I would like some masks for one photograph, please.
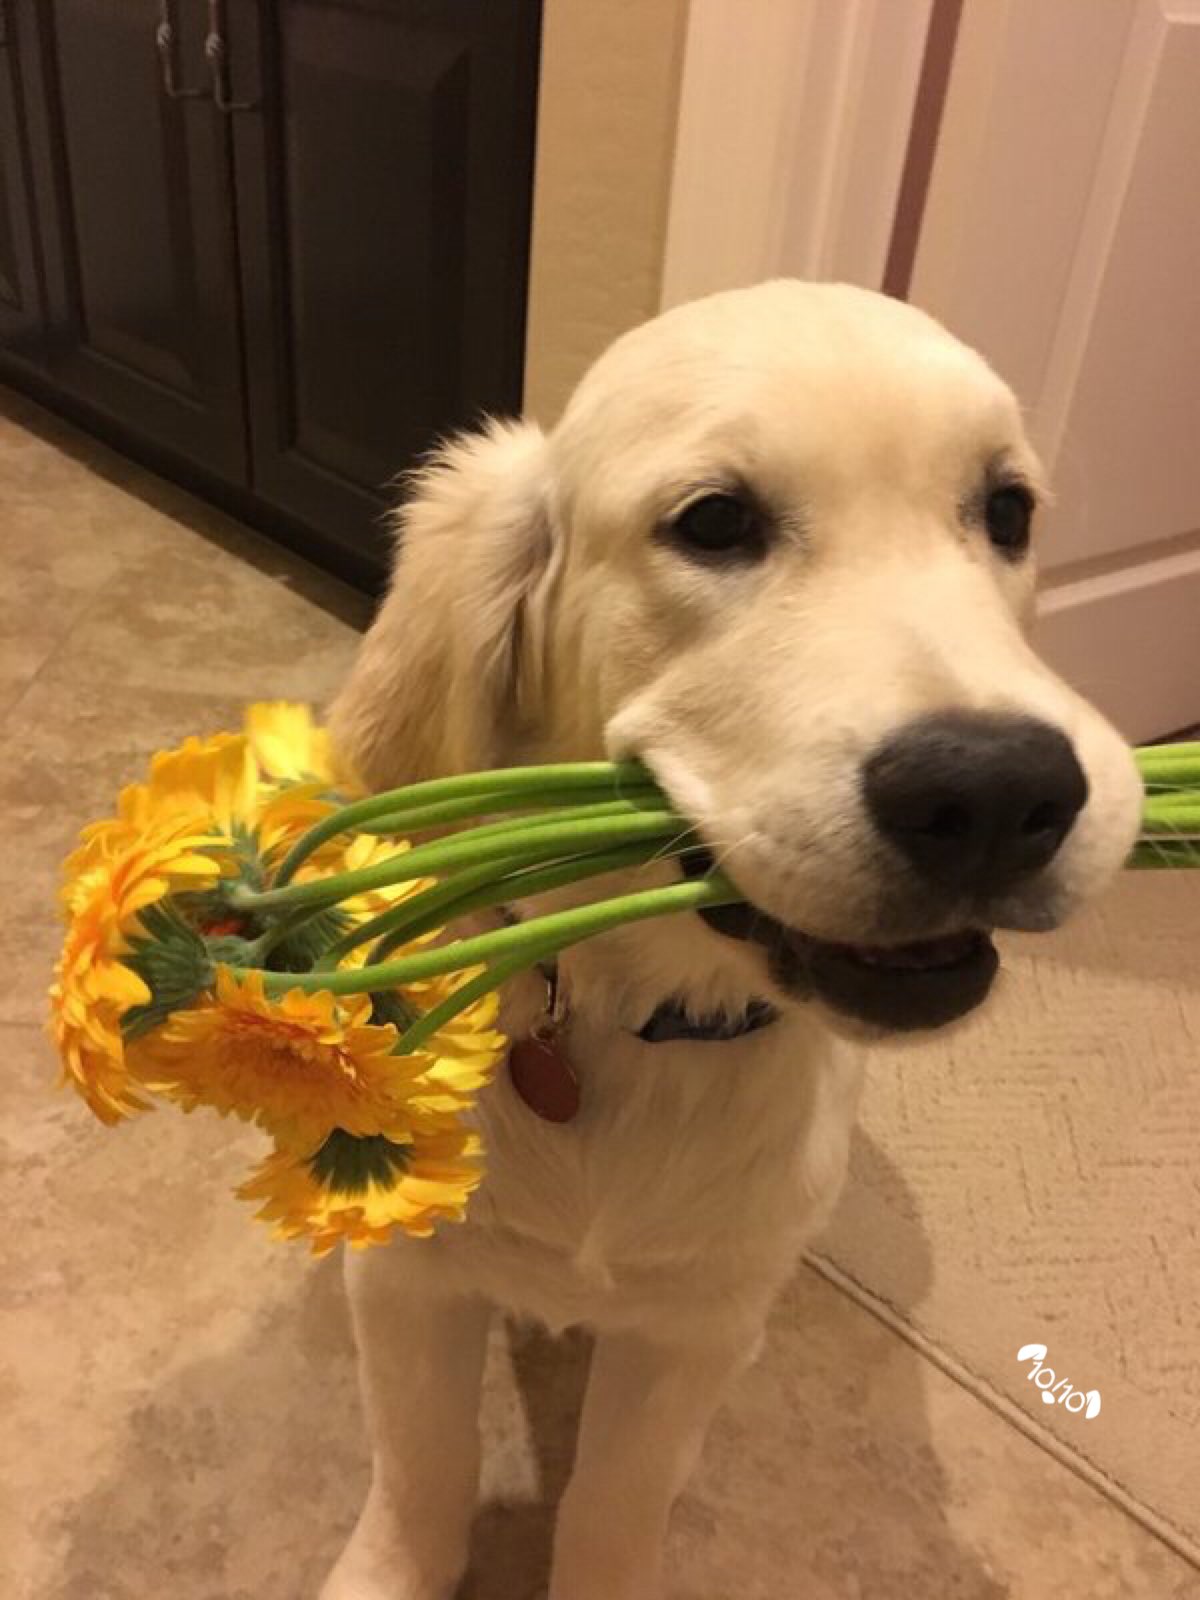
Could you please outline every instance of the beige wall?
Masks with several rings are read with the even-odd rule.
[[[583,370],[616,335],[657,312],[659,304],[663,253],[688,0],[545,0],[533,226],[525,408],[542,423],[552,423]]]

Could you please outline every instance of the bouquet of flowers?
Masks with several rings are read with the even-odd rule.
[[[303,705],[252,705],[242,731],[195,739],[153,758],[146,780],[121,792],[115,817],[91,824],[64,865],[62,899],[66,935],[51,994],[51,1027],[67,1080],[101,1121],[112,1125],[166,1101],[190,1111],[203,1106],[261,1126],[274,1148],[238,1191],[282,1237],[306,1237],[315,1252],[386,1241],[395,1231],[428,1236],[439,1218],[460,1219],[482,1173],[480,1139],[465,1118],[508,1047],[496,1026],[498,987],[569,945],[630,921],[735,902],[739,893],[719,872],[554,913],[471,937],[442,938],[462,916],[650,861],[689,842],[690,831],[643,768],[633,763],[573,763],[469,774],[353,800],[334,769],[327,739]],[[1200,743],[1139,751],[1148,793],[1145,832],[1131,865],[1200,865]]]
[[[495,1025],[497,986],[569,944],[625,921],[737,898],[718,878],[687,882],[532,920],[477,937],[438,942],[443,928],[468,913],[648,860],[687,830],[640,767],[585,763],[512,770],[434,781],[348,803],[332,767],[327,740],[302,705],[251,706],[242,732],[195,740],[153,758],[146,780],[121,792],[115,817],[88,825],[63,871],[64,944],[51,993],[51,1028],[67,1078],[101,1120],[112,1125],[166,1100],[189,1111],[203,1106],[256,1123],[272,1137],[274,1150],[239,1190],[284,1237],[306,1236],[320,1254],[342,1239],[356,1245],[387,1240],[395,1230],[427,1235],[438,1218],[459,1218],[482,1175],[480,1141],[462,1118],[506,1051]],[[481,816],[504,817],[413,848],[407,837]]]

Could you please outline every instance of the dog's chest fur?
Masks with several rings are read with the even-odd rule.
[[[573,1011],[561,1041],[580,1079],[582,1100],[579,1116],[563,1126],[544,1122],[520,1099],[503,1069],[481,1099],[478,1120],[487,1148],[487,1178],[473,1199],[467,1224],[441,1234],[443,1265],[468,1287],[518,1313],[534,1316],[551,1326],[664,1324],[674,1309],[691,1320],[705,1302],[715,1316],[759,1316],[804,1242],[826,1218],[842,1179],[861,1077],[857,1053],[835,1041],[808,1015],[793,1010],[769,1027],[732,1041],[645,1044],[613,1018],[617,1008],[592,991],[587,1006]],[[528,1022],[528,990],[503,1020],[515,1037]]]

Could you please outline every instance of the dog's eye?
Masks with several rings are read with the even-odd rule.
[[[1023,485],[1011,484],[992,490],[987,496],[984,508],[984,518],[989,538],[993,546],[1009,557],[1016,558],[1025,553],[1030,541],[1030,528],[1034,505],[1033,495]]]
[[[676,540],[686,551],[702,556],[756,558],[765,553],[765,522],[758,509],[746,499],[727,493],[712,493],[692,502],[675,518],[671,530]]]

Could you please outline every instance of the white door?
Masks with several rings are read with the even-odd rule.
[[[917,245],[909,295],[983,352],[1019,393],[1058,497],[1042,528],[1042,649],[1066,675],[1105,708],[1131,737],[1145,739],[1200,721],[1200,0],[965,0]]]
[[[842,279],[905,293],[985,353],[1021,396],[1059,497],[1039,536],[1044,577],[1041,647],[1063,672],[1108,711],[1130,737],[1147,739],[1200,721],[1200,0],[960,0],[717,0],[691,0],[663,269],[663,303],[775,275]]]

